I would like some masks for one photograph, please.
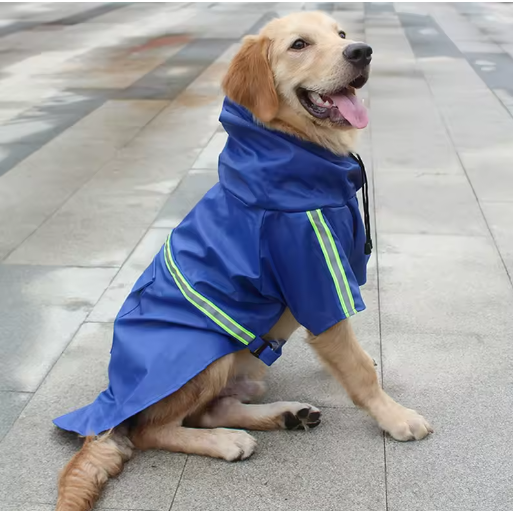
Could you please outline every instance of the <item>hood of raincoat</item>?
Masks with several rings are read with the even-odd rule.
[[[256,121],[248,110],[226,98],[219,120],[228,134],[228,140],[219,158],[219,181],[226,190],[248,205],[270,210],[295,211],[305,211],[325,207],[341,206],[351,199],[362,186],[361,170],[357,162],[350,156],[339,156],[320,146],[281,132],[271,130]]]

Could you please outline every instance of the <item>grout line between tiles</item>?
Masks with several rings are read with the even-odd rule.
[[[369,149],[368,153],[371,160],[371,165],[372,171],[370,175],[372,198],[372,209],[374,225],[374,242],[373,242],[376,261],[376,282],[377,296],[378,318],[378,329],[380,353],[380,373],[381,385],[384,389],[384,370],[383,347],[382,325],[381,302],[381,295],[379,255],[378,227],[376,209],[376,175],[372,147],[373,149],[372,129],[369,129]],[[388,472],[386,435],[383,430],[382,435],[383,461],[384,493],[385,505],[385,510],[389,511]],[[367,31],[366,14],[364,8],[363,17],[363,21],[365,40],[367,37]],[[369,89],[369,102],[372,106],[372,95]],[[395,14],[395,6],[392,7]]]
[[[174,504],[175,499],[179,489],[185,470],[189,459],[189,455],[187,455],[184,464],[178,481],[176,487],[170,506],[168,511],[171,511]]]

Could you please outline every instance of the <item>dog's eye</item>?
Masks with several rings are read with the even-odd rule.
[[[296,50],[301,50],[307,47],[309,45],[302,39],[297,39],[291,46],[290,48]]]
[[[339,31],[339,34],[341,38],[345,39],[346,37],[346,33],[343,31]]]

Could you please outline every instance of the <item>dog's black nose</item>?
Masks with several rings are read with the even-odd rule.
[[[366,66],[371,62],[373,50],[370,46],[364,43],[353,43],[344,48],[343,54],[347,61],[354,65],[356,67],[360,69],[364,68]]]

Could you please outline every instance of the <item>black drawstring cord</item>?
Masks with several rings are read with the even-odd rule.
[[[366,239],[364,248],[364,252],[366,255],[370,255],[372,251],[373,245],[371,237],[371,229],[369,208],[368,187],[368,181],[364,163],[359,155],[353,152],[351,155],[359,165],[360,167],[362,179],[362,195],[363,201],[364,219],[365,233]]]

